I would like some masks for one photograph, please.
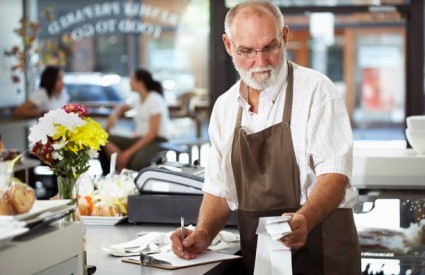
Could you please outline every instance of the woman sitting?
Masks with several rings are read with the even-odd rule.
[[[166,102],[162,95],[162,85],[157,81],[153,80],[152,76],[148,71],[141,69],[137,69],[131,76],[130,84],[132,91],[138,92],[139,100],[135,102],[134,106],[124,105],[117,107],[108,118],[107,130],[112,129],[118,119],[124,115],[130,109],[134,108],[136,112],[134,119],[136,136],[131,138],[126,136],[110,135],[107,143],[100,154],[99,157],[104,175],[108,174],[110,169],[110,155],[117,152],[117,157],[116,168],[118,172],[124,168],[138,171],[145,167],[149,166],[151,160],[161,149],[159,143],[167,141],[169,118],[168,107]]]
[[[36,91],[29,96],[29,99],[15,109],[14,114],[16,117],[25,118],[33,118],[42,116],[45,113],[51,110],[59,108],[68,103],[69,99],[68,93],[64,90],[63,75],[63,71],[59,67],[49,66],[43,71],[41,76],[40,85],[40,89]]]

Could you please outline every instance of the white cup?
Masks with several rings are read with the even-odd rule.
[[[407,139],[414,150],[419,154],[425,154],[425,129],[413,129],[407,128],[405,131]]]
[[[406,120],[407,128],[412,129],[425,129],[425,115],[417,115],[413,116],[410,116],[406,118]]]

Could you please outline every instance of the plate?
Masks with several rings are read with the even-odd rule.
[[[20,235],[28,231],[30,229],[26,228],[9,228],[5,227],[7,228],[0,228],[0,247],[2,246],[11,240],[16,236]]]
[[[96,216],[80,216],[81,221],[85,224],[83,225],[115,225],[121,221],[127,218],[127,216],[112,217]]]
[[[32,208],[28,213],[10,216],[0,216],[0,221],[15,219],[15,220],[24,221],[27,219],[34,217],[44,212],[57,210],[69,204],[71,200],[36,200]]]

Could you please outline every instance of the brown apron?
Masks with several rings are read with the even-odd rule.
[[[293,91],[293,70],[292,63],[288,61],[288,81],[282,122],[269,127],[262,131],[248,135],[241,126],[242,108],[239,107],[233,140],[231,161],[236,185],[239,206],[238,211],[238,219],[244,267],[244,274],[253,274],[257,241],[256,229],[259,217],[268,216],[279,216],[285,212],[293,212],[300,208],[300,181],[299,170],[295,156],[290,127]],[[309,232],[305,246],[296,250],[292,250],[292,258],[293,274],[324,275],[361,275],[360,252],[357,234],[351,209],[337,209],[321,224]]]

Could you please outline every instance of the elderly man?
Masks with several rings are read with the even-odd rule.
[[[352,209],[355,202],[355,194],[350,182],[352,163],[352,134],[345,104],[332,83],[326,76],[288,61],[283,57],[288,41],[288,28],[278,7],[265,1],[248,1],[237,5],[228,12],[225,21],[224,45],[241,77],[239,81],[218,99],[214,106],[209,127],[209,133],[212,144],[203,189],[205,193],[195,231],[186,230],[184,242],[179,241],[180,230],[176,230],[171,237],[175,254],[186,259],[193,258],[208,246],[225,224],[232,210],[237,210],[245,274],[253,274],[257,241],[256,230],[259,217],[282,215],[293,216],[289,224],[293,232],[282,238],[281,242],[292,250],[293,274],[360,274],[360,252]]]

